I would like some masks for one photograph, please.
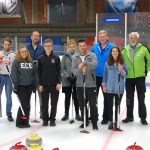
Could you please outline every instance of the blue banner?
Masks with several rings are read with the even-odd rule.
[[[108,13],[116,13],[118,14],[126,12],[129,13],[136,12],[137,10],[137,1],[139,0],[105,0],[105,12]]]

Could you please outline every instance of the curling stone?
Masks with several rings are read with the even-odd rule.
[[[136,143],[134,143],[134,145],[129,146],[125,149],[128,150],[145,150],[140,146],[136,145]]]
[[[37,134],[31,134],[30,136],[26,138],[26,145],[28,146],[32,144],[36,144],[41,145],[42,143],[42,138]]]
[[[23,145],[21,145],[21,142],[19,142],[17,143],[8,150],[27,150],[27,147]]]

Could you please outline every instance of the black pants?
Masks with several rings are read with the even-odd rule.
[[[102,92],[103,94],[104,102],[103,112],[103,116],[102,116],[104,121],[105,119],[107,122],[108,118],[108,109],[107,111],[108,106],[107,102],[106,93],[103,93],[103,91]],[[102,89],[102,85],[101,87],[102,82],[102,77],[100,77],[96,76],[96,80],[97,90],[97,99],[98,101],[98,97],[100,86],[101,88],[101,91]]]
[[[113,120],[113,104],[114,106],[113,101],[114,97],[115,99],[115,120],[116,122],[118,118],[117,117],[118,109],[120,113],[120,105],[123,94],[120,94],[120,97],[118,97],[118,94],[114,94],[106,93],[108,108],[107,107],[108,113],[108,117],[110,122],[114,121]],[[119,109],[118,107],[119,105]]]
[[[88,115],[87,106],[87,102],[89,102],[91,115],[91,120],[93,124],[97,123],[98,119],[98,111],[96,103],[96,88],[86,88],[85,91],[86,99],[85,99],[86,115],[86,121],[88,121]],[[84,118],[84,94],[83,94],[84,92],[82,87],[77,87],[77,93],[79,104],[79,108],[80,106],[82,121]]]
[[[147,113],[146,114],[145,98],[146,87],[145,86],[145,77],[140,77],[138,78],[130,79],[126,79],[126,97],[127,113],[127,118],[134,118],[133,116],[134,100],[134,96],[135,88],[136,86],[138,101],[138,109],[139,117],[142,119],[146,119]]]
[[[30,107],[30,101],[33,88],[33,85],[25,86],[20,85],[19,87],[18,94],[19,99],[21,103],[21,105],[24,111],[25,115],[27,118],[27,120],[22,119],[22,117],[23,115],[21,110],[20,107],[19,107],[17,115],[16,124],[17,125],[23,124],[27,124],[29,123]]]
[[[57,104],[59,96],[59,91],[56,90],[56,86],[44,86],[43,88],[43,92],[41,93],[42,97],[42,107],[43,117],[43,121],[49,122],[48,121],[50,117],[50,121],[51,120],[55,120],[57,109]],[[51,109],[50,116],[49,115],[49,94],[51,94]]]
[[[65,93],[65,114],[68,115],[69,115],[69,111],[70,103],[71,96],[72,94],[72,99],[74,103],[76,115],[80,114],[79,113],[79,105],[77,97],[76,88],[76,86],[67,86],[69,87],[64,87],[62,88],[62,92]]]

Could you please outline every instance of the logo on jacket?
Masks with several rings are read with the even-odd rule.
[[[55,63],[55,59],[51,59],[51,63]]]
[[[32,69],[33,67],[32,68],[32,63],[20,63],[22,69]]]

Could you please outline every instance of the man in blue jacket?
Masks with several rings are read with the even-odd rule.
[[[39,44],[40,38],[40,33],[37,31],[33,31],[31,35],[31,43],[27,45],[27,47],[29,51],[33,61],[35,64],[36,66],[37,64],[38,58],[42,55],[44,54],[44,50],[42,46],[42,45]],[[42,106],[41,94],[42,93],[38,92],[40,105],[40,117],[42,120],[42,110],[41,112]]]
[[[96,77],[97,93],[97,98],[98,100],[99,88],[101,87],[103,75],[104,69],[105,64],[108,58],[111,48],[114,47],[114,44],[108,41],[108,35],[106,30],[101,30],[100,32],[99,30],[98,37],[98,43],[94,44],[94,46],[92,48],[92,52],[96,54],[98,62],[98,64],[96,70]],[[106,96],[104,92],[103,94],[104,100],[103,117],[103,121],[102,119],[101,124],[107,124],[108,122],[107,105]]]

